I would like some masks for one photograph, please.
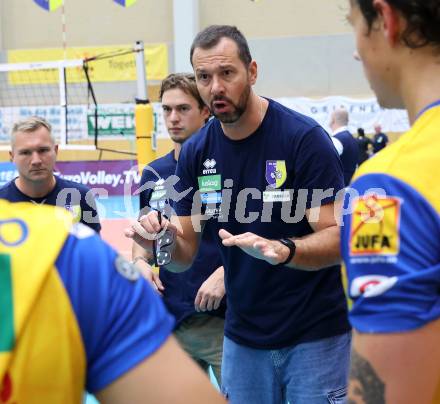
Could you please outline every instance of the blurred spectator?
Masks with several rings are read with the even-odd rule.
[[[330,126],[332,133],[332,140],[339,155],[342,163],[344,175],[344,182],[345,186],[348,186],[358,164],[358,146],[356,140],[348,130],[349,115],[347,110],[343,108],[337,108],[331,115]]]
[[[359,128],[357,129],[358,137],[357,135],[358,151],[358,165],[362,164],[362,163],[370,157],[370,154],[369,149],[372,144],[371,140],[367,137],[365,136],[365,132],[363,128]]]
[[[372,147],[373,145],[373,152],[374,154],[385,148],[389,140],[386,134],[382,132],[382,129],[380,124],[376,124],[374,127],[375,133],[373,140]]]

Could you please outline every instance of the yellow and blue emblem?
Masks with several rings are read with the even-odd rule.
[[[279,188],[283,185],[287,178],[287,173],[285,160],[266,160],[266,166],[265,177],[267,182],[270,187],[275,188]]]

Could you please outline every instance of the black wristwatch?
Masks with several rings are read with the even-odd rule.
[[[288,247],[290,252],[287,258],[284,262],[278,264],[281,265],[286,265],[291,261],[295,254],[296,248],[294,241],[288,238],[280,238],[282,239],[278,239],[278,241],[287,247]]]

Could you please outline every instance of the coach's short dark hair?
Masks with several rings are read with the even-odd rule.
[[[228,38],[234,41],[238,48],[238,55],[246,67],[248,67],[252,60],[252,58],[247,41],[243,34],[235,26],[223,25],[211,25],[197,34],[192,44],[190,52],[190,60],[192,65],[193,52],[196,48],[209,49],[217,45],[222,38]]]
[[[169,90],[177,88],[181,90],[185,93],[193,97],[198,103],[200,109],[202,109],[205,105],[198,91],[196,83],[194,74],[188,73],[178,73],[174,74],[170,74],[162,81],[159,93],[159,97],[161,101],[164,93]]]
[[[413,49],[420,48],[428,45],[440,47],[440,2],[437,0],[386,0],[390,5],[398,10],[407,21],[407,26],[401,37],[401,39],[405,45]],[[373,0],[355,0],[358,4],[361,11],[367,22],[370,31],[373,24],[377,17],[377,12],[373,5]]]

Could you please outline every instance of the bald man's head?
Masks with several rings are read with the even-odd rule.
[[[334,110],[331,115],[330,128],[334,131],[341,127],[346,126],[348,125],[349,117],[348,112],[346,109],[342,108],[337,108],[339,109]]]

